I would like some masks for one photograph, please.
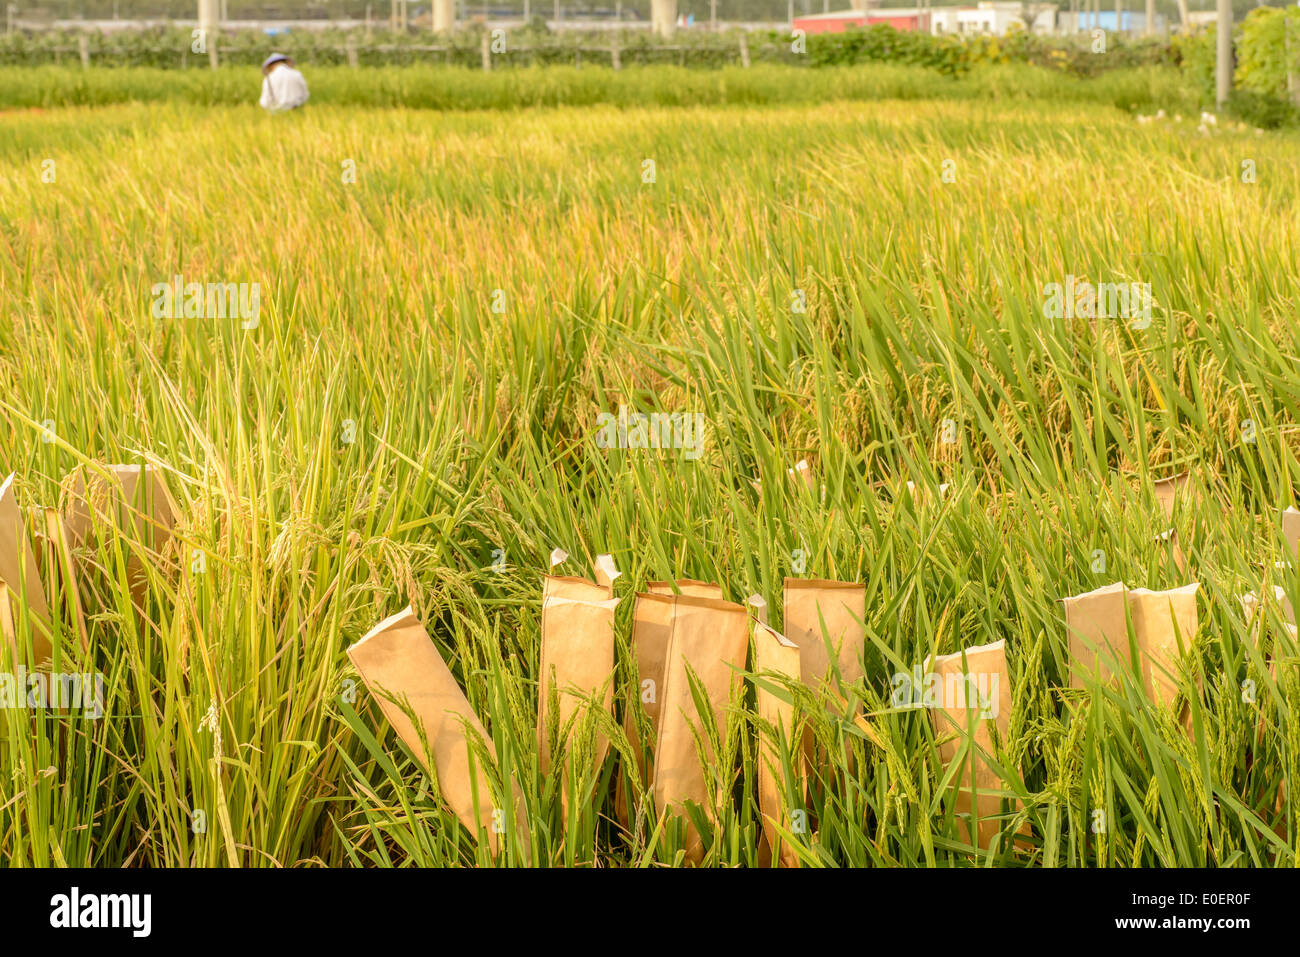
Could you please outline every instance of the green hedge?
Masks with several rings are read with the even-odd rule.
[[[1092,53],[1088,37],[1039,37],[1017,30],[1003,37],[938,37],[877,25],[834,34],[815,34],[803,38],[801,51],[788,31],[759,31],[746,34],[751,62],[819,68],[881,62],[923,67],[954,77],[981,63],[1025,63],[1088,77],[1109,69],[1178,62],[1177,52],[1169,43],[1151,40],[1133,41],[1111,33],[1104,57]],[[158,28],[141,31],[85,34],[70,31],[0,36],[0,66],[76,65],[78,40],[85,36],[93,67],[149,66],[168,70],[207,66],[207,56],[193,53],[190,29]],[[367,42],[362,31],[351,31],[359,67],[436,65],[481,68],[482,27],[471,25],[446,38],[427,33],[374,32]],[[622,66],[674,65],[712,69],[740,63],[740,39],[738,31],[716,33],[681,31],[667,44],[643,30],[626,30],[617,35]],[[493,55],[494,67],[611,65],[611,34],[582,31],[555,34],[539,23],[507,30],[505,51]],[[223,66],[255,66],[273,51],[285,52],[306,66],[347,65],[348,31],[329,29],[321,31],[300,31],[270,36],[257,31],[223,31],[218,41]],[[438,53],[418,48],[429,46],[447,47]]]
[[[1235,87],[1228,104],[1229,111],[1256,126],[1266,128],[1294,125],[1300,121],[1300,113],[1290,101],[1287,90],[1287,55],[1286,32],[1289,26],[1293,40],[1292,67],[1300,74],[1300,18],[1295,11],[1261,6],[1251,11],[1234,29]],[[1215,101],[1216,28],[1211,26],[1196,33],[1175,38],[1174,47],[1181,69],[1204,106]]]

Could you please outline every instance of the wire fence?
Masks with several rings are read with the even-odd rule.
[[[512,41],[503,31],[484,32],[476,39],[472,37],[449,43],[364,43],[350,39],[344,43],[314,44],[300,51],[287,44],[275,47],[303,63],[355,67],[428,64],[452,65],[486,70],[539,65],[601,66],[619,70],[626,66],[666,64],[703,67],[733,65],[748,67],[755,61],[798,63],[801,58],[791,47],[789,38],[774,33],[753,37],[745,32],[711,35],[708,42],[679,43],[649,42],[643,37],[628,38],[618,32],[606,38],[587,38],[581,42]],[[92,42],[92,35],[80,35],[75,43],[37,44],[11,48],[0,42],[0,65],[73,64],[116,67],[140,65],[184,69],[188,68],[259,65],[270,51],[270,46],[194,42],[174,45],[133,45],[127,48]]]

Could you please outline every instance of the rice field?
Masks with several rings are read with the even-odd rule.
[[[692,106],[622,103],[450,112],[315,102],[294,115],[267,116],[247,105],[161,101],[0,113],[0,461],[34,542],[50,606],[56,670],[103,674],[104,716],[0,707],[0,858],[14,866],[745,866],[1288,867],[1297,864],[1300,672],[1283,601],[1247,618],[1240,595],[1300,592],[1281,518],[1300,476],[1300,278],[1296,138],[1183,116],[1138,124],[1123,103],[1054,97],[884,99]],[[632,597],[654,579],[717,582],[729,602],[760,595],[779,630],[787,577],[862,582],[864,655],[840,702],[755,669],[696,742],[709,756],[710,808],[663,814],[635,761],[625,718],[638,707]],[[491,842],[463,827],[419,755],[397,737],[346,651],[376,624],[410,605],[483,724],[491,802],[520,816]],[[543,770],[537,741],[543,577],[555,548],[569,553],[556,573],[586,577],[603,552],[617,563],[613,708],[580,711],[570,776]],[[1157,591],[1197,582],[1198,622],[1178,663],[1176,707],[1153,705],[1134,676],[1074,689],[1062,599],[1117,581]],[[896,706],[891,683],[929,658],[1004,641],[1010,710],[994,751],[1003,803],[989,842],[971,840],[954,788],[960,772],[927,709]],[[176,502],[174,534],[155,551],[129,526],[78,543],[50,531],[77,467],[148,464]],[[1150,321],[1053,315],[1046,286],[1077,281],[1150,285]],[[610,447],[601,428],[620,412],[698,415],[705,428],[697,449]],[[174,283],[256,284],[260,312],[213,317],[158,306]],[[812,826],[782,833],[782,856],[763,838],[759,771],[774,752],[781,786]],[[762,693],[789,705],[818,758],[806,763],[759,711]],[[35,639],[32,617],[20,608],[4,669],[15,670]],[[1155,482],[1185,472],[1189,480],[1167,512]]]

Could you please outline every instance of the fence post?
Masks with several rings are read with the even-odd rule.
[[[489,34],[485,29],[482,35],[482,42],[481,46],[482,56],[482,66],[485,71],[491,70],[491,57],[490,38]]]
[[[1296,72],[1296,61],[1294,33],[1295,18],[1287,8],[1284,12],[1283,26],[1284,34],[1284,55],[1286,67],[1286,87],[1288,96],[1292,104],[1300,106],[1300,79]]]
[[[88,38],[83,34],[78,37],[78,46],[81,63],[83,69],[88,69],[90,64],[90,59]]]
[[[617,33],[611,39],[611,63],[613,70],[617,71],[621,69],[620,50]]]
[[[742,30],[739,35],[739,48],[742,67],[746,68],[750,68],[750,55],[748,46],[746,33]]]
[[[346,52],[348,65],[355,70],[358,66],[358,58],[355,38],[349,34],[346,44]]]

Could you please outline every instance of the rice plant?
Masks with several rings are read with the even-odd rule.
[[[791,700],[824,760],[804,782],[796,743],[775,740],[788,792],[798,791],[816,828],[791,837],[801,866],[1294,866],[1297,853],[1297,649],[1276,606],[1252,623],[1237,596],[1278,586],[1300,596],[1277,509],[1296,503],[1300,273],[1294,137],[1184,119],[1135,124],[1127,94],[984,96],[1008,74],[988,73],[980,97],[777,96],[749,105],[726,70],[689,81],[720,91],[703,105],[678,107],[665,72],[662,97],[530,96],[527,110],[491,110],[519,78],[487,76],[459,112],[407,109],[383,92],[357,93],[362,110],[330,79],[305,111],[271,118],[231,96],[0,114],[0,415],[0,459],[38,546],[61,670],[103,674],[105,715],[97,721],[44,708],[0,708],[0,857],[14,865],[158,866],[685,865],[688,824],[704,835],[704,866],[764,866],[755,763],[775,734],[753,707],[760,684]],[[636,703],[628,642],[633,593],[653,578],[716,581],[733,602],[758,593],[779,627],[783,578],[801,576],[866,583],[864,676],[838,711],[797,684],[754,673],[709,737],[717,814],[663,815],[647,798],[622,715]],[[477,750],[497,794],[517,786],[525,813],[495,855],[449,811],[420,756],[396,738],[344,652],[376,623],[410,603],[490,734]],[[598,733],[610,742],[602,765],[564,779],[541,772],[536,751],[541,577],[559,546],[578,575],[603,551],[616,557],[617,713],[589,716],[571,739],[580,759]],[[1072,689],[1060,599],[1117,580],[1157,590],[1198,581],[1200,622],[1180,681],[1192,735],[1130,681]],[[928,713],[891,703],[890,680],[928,658],[1004,639],[1014,708],[996,754],[1007,802],[992,846],[973,846],[951,799],[953,778]],[[78,465],[144,463],[163,474],[180,516],[162,555],[108,526],[87,546],[36,536]],[[1044,287],[1071,278],[1150,285],[1150,321],[1047,317]],[[597,419],[620,411],[700,413],[707,427],[701,453],[600,446]],[[174,281],[259,284],[258,318],[159,316],[156,302]],[[1191,484],[1167,521],[1152,482],[1183,471]],[[15,669],[37,626],[20,616],[4,668]],[[133,556],[148,575],[140,606],[130,597]],[[74,103],[98,102],[93,70]],[[807,460],[811,488],[787,473]]]

